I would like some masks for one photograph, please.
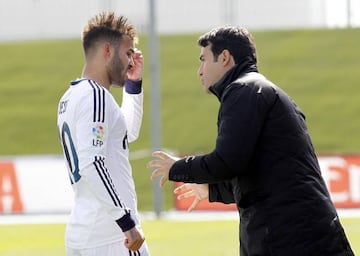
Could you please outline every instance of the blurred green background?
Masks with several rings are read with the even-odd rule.
[[[257,47],[260,71],[289,94],[306,114],[308,127],[318,154],[359,153],[360,143],[360,106],[359,101],[360,91],[357,87],[360,80],[360,29],[315,29],[307,30],[255,31],[254,35]],[[0,118],[1,122],[0,143],[0,155],[62,154],[58,137],[56,123],[57,106],[59,98],[68,87],[69,81],[80,76],[83,64],[82,46],[80,40],[58,40],[54,41],[35,41],[0,43]],[[211,151],[215,143],[217,114],[219,103],[215,97],[204,92],[196,73],[199,66],[199,48],[196,43],[199,34],[159,36],[159,51],[161,102],[161,146],[178,154],[199,154]],[[145,59],[145,68],[144,81],[145,103],[143,125],[139,139],[130,145],[131,152],[142,150],[149,152],[151,147],[150,114],[150,95],[149,52],[147,36],[141,36],[138,48],[142,49]],[[131,159],[138,194],[140,211],[153,210],[152,185],[150,179],[150,170],[145,167],[150,158],[150,152],[141,159]],[[167,184],[164,189],[164,210],[173,208],[172,184]],[[111,92],[121,101],[121,89],[113,88]]]

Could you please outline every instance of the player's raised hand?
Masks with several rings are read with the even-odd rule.
[[[133,251],[137,251],[141,246],[145,240],[143,233],[135,227],[125,232],[124,233],[124,234],[126,238],[124,244],[129,250]]]
[[[188,209],[189,212],[193,210],[201,201],[208,198],[209,189],[208,188],[208,184],[200,184],[186,183],[174,189],[174,193],[178,195],[177,198],[179,200],[194,197],[194,199],[191,205]]]
[[[128,70],[127,75],[129,80],[135,81],[139,81],[143,78],[142,77],[144,66],[144,59],[142,53],[139,49],[135,48],[132,50],[134,51],[132,55],[132,61]]]
[[[147,164],[147,168],[155,168],[151,175],[151,179],[153,180],[157,177],[161,177],[160,182],[160,186],[162,187],[168,179],[169,175],[169,171],[172,166],[179,158],[173,156],[162,151],[156,151],[152,153],[152,157],[158,158],[151,161]]]

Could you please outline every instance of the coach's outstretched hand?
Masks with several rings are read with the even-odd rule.
[[[173,156],[165,152],[161,151],[156,151],[152,153],[152,157],[158,158],[151,161],[147,164],[147,168],[155,168],[151,175],[151,179],[153,180],[157,177],[161,177],[160,182],[160,183],[161,188],[169,178],[169,171],[172,166],[179,158]]]
[[[143,233],[135,227],[125,232],[124,233],[124,234],[126,238],[124,244],[129,250],[134,251],[140,250],[139,249],[145,240]]]

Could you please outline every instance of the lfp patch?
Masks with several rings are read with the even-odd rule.
[[[101,125],[97,125],[97,126],[92,128],[92,132],[96,139],[100,139],[100,140],[104,138],[105,131],[103,126]]]

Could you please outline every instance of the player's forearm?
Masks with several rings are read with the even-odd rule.
[[[121,109],[125,118],[127,126],[128,132],[128,141],[131,142],[137,139],[139,135],[142,121],[143,113],[143,93],[141,83],[141,81],[136,82],[132,82],[128,80],[125,84],[125,88],[124,89]]]

